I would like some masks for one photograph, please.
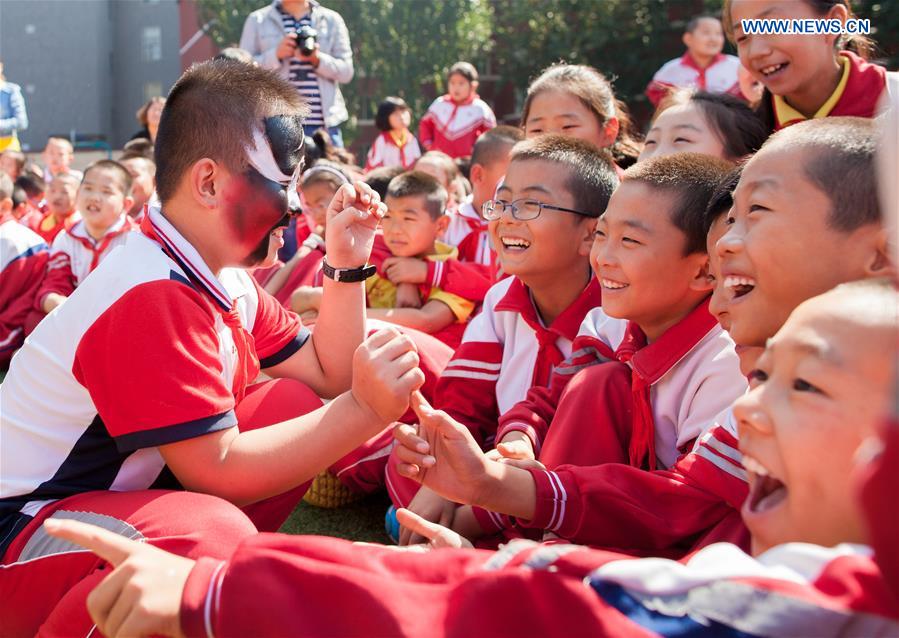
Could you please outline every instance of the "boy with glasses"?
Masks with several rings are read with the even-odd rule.
[[[572,353],[572,343],[585,316],[601,302],[600,288],[591,272],[588,258],[594,226],[618,183],[614,168],[605,155],[586,142],[560,136],[548,136],[517,144],[512,151],[506,176],[494,200],[485,201],[482,211],[500,266],[511,276],[494,285],[487,294],[481,313],[471,320],[461,344],[438,382],[434,402],[466,426],[483,449],[492,449],[499,416],[524,398],[532,386],[547,386],[554,369]],[[440,513],[454,505],[396,474],[392,465],[388,470],[388,489],[396,506],[407,506],[431,520],[442,519]],[[409,539],[407,530],[400,533],[403,541]]]

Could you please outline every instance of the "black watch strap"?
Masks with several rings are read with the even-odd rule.
[[[324,276],[338,282],[361,282],[376,274],[376,266],[372,265],[366,265],[361,267],[349,269],[337,269],[329,265],[325,259],[322,263],[322,269]]]

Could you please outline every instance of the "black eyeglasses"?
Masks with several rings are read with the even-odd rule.
[[[543,209],[556,210],[593,218],[598,218],[599,214],[561,207],[543,203],[536,200],[525,198],[506,203],[500,200],[487,200],[482,207],[482,216],[488,221],[497,221],[508,207],[513,218],[520,221],[529,221],[539,217]]]

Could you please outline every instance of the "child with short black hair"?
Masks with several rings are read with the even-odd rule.
[[[70,228],[81,219],[81,214],[76,208],[76,198],[81,178],[69,173],[62,173],[52,178],[49,183],[46,195],[46,212],[34,229],[48,244],[52,244],[59,233]]]
[[[738,77],[740,62],[738,58],[732,55],[722,53],[725,40],[721,22],[717,17],[710,15],[698,15],[688,21],[682,39],[687,51],[680,57],[669,61],[657,71],[644,92],[655,107],[674,89],[683,88],[707,91],[711,93],[726,93],[736,96],[741,95]]]
[[[478,96],[477,89],[479,84],[477,71],[473,65],[465,61],[455,63],[450,69],[447,76],[447,93],[433,101],[420,123],[419,136],[425,149],[443,151],[452,158],[470,156],[476,139],[483,133],[496,126],[496,118],[490,106]]]
[[[661,101],[652,119],[639,160],[681,152],[698,152],[737,162],[758,150],[768,136],[768,130],[755,112],[741,100],[731,95],[681,89],[673,92]]]
[[[399,166],[407,170],[411,168],[422,153],[417,140],[410,130],[411,118],[411,112],[409,106],[402,98],[390,96],[380,103],[375,119],[375,126],[381,132],[374,140],[367,156],[365,168],[366,173],[380,167]]]
[[[131,195],[132,177],[125,166],[112,160],[97,160],[85,170],[84,178],[78,190],[75,205],[81,216],[80,220],[56,236],[52,244],[47,275],[35,299],[35,308],[44,314],[49,313],[64,301],[85,278],[98,266],[108,253],[125,242],[127,233],[137,227],[127,214],[133,202]]]
[[[49,185],[56,176],[67,174],[73,175],[79,182],[83,175],[82,172],[72,169],[71,165],[74,158],[74,148],[71,142],[64,137],[50,136],[42,154],[42,158],[44,162],[44,179]]]
[[[504,180],[495,196],[483,204],[490,236],[498,252],[498,260],[509,277],[494,285],[487,294],[481,313],[473,318],[457,351],[441,376],[433,402],[465,425],[483,448],[492,449],[499,416],[525,397],[530,387],[548,385],[553,369],[572,353],[572,343],[585,316],[601,303],[600,288],[589,267],[589,252],[595,220],[602,214],[619,180],[608,155],[587,142],[564,136],[544,136],[517,144],[510,154]],[[446,502],[414,484],[396,474],[393,462],[388,468],[388,487],[395,506],[409,506],[427,519]]]
[[[138,153],[124,153],[118,162],[127,169],[132,178],[131,195],[133,202],[128,212],[129,217],[139,224],[144,214],[145,207],[149,202],[155,191],[155,180],[156,166],[153,161]]]

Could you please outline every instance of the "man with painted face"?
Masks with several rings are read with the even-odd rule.
[[[101,574],[98,562],[48,538],[40,526],[47,517],[84,519],[186,554],[225,556],[246,535],[278,529],[316,474],[407,411],[409,394],[423,382],[413,345],[393,329],[363,339],[366,264],[383,207],[376,193],[362,183],[343,185],[328,208],[325,294],[314,335],[252,281],[244,270],[265,258],[270,239],[286,228],[301,168],[304,104],[293,88],[271,72],[227,60],[192,66],[172,88],[158,132],[156,152],[159,205],[150,208],[139,232],[106,259],[69,299],[46,318],[15,358],[0,391],[0,557],[0,611],[6,635],[32,635],[47,621],[66,622],[69,613],[83,613],[84,597]],[[274,380],[253,385],[261,369]],[[334,398],[324,408],[319,397]]]

